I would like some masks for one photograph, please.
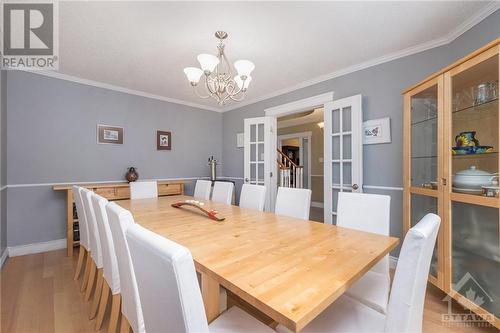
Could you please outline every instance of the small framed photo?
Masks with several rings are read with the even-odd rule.
[[[363,122],[363,144],[372,144],[391,143],[391,137],[390,118],[386,118],[382,118],[378,119],[370,120]]]
[[[97,124],[97,137],[98,143],[103,144],[123,144],[123,137],[124,131],[123,127],[120,127],[107,125]]]
[[[157,131],[157,150],[171,150],[171,132],[163,131]]]

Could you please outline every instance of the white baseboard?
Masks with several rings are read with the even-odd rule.
[[[3,267],[3,265],[8,256],[8,248],[5,248],[5,249],[1,255],[0,258],[0,271]]]
[[[311,207],[322,208],[324,208],[324,203],[322,202],[316,202],[312,201],[311,203]]]
[[[67,247],[67,242],[65,238],[46,242],[44,242],[24,245],[8,247],[8,253],[9,257],[21,256],[24,255],[40,253],[63,249]]]
[[[395,269],[397,265],[398,261],[398,258],[393,256],[389,256],[389,264],[391,269]]]

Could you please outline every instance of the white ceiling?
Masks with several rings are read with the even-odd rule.
[[[446,43],[499,7],[499,3],[475,1],[449,2],[199,2],[151,2],[111,1],[71,2],[60,2],[59,12],[60,42],[60,73],[70,76],[153,96],[157,98],[178,100],[214,110],[218,108],[215,102],[194,96],[183,72],[184,67],[197,65],[196,55],[205,52],[216,53],[216,41],[212,34],[217,30],[225,30],[230,34],[225,51],[232,62],[243,57],[257,64],[245,103],[255,101],[295,88],[321,81],[341,73],[423,49]],[[238,108],[242,104],[234,103],[224,109]]]

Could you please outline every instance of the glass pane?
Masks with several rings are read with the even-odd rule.
[[[500,285],[499,281],[500,271],[499,216],[498,209],[476,205],[454,202],[452,206],[452,282],[456,291],[495,315],[500,317]]]
[[[336,162],[333,162],[332,165],[332,181],[333,185],[337,185],[337,187],[340,183],[340,163]]]
[[[255,142],[256,140],[257,135],[256,134],[256,126],[257,125],[254,124],[250,125],[250,140],[251,142]]]
[[[338,195],[339,191],[338,189],[332,189],[332,210],[333,212],[337,212]]]
[[[343,138],[343,159],[350,159],[352,158],[351,143],[351,135],[344,135]]]
[[[258,127],[258,140],[259,142],[263,142],[264,140],[264,124],[259,124]]]
[[[336,215],[332,215],[332,224],[335,225],[336,225],[337,218]]]
[[[256,144],[250,144],[250,161],[255,163],[257,154],[256,149]]]
[[[421,186],[430,188],[437,187],[437,93],[437,84],[411,97],[411,186]]]
[[[452,154],[453,192],[482,195],[482,186],[493,186],[494,177],[498,170],[499,115],[498,92],[499,67],[497,55],[475,66],[452,77],[452,124],[451,139],[453,143]],[[460,175],[461,171],[476,173],[471,178]]]
[[[250,164],[250,182],[255,183],[255,182],[257,179],[256,169],[257,165],[255,164]]]
[[[258,144],[258,160],[260,161],[264,161],[264,144]]]
[[[332,159],[335,160],[339,160],[340,158],[340,136],[333,136],[332,139]]]
[[[437,210],[438,202],[437,198],[433,197],[411,194],[411,213],[410,226],[412,227],[418,223],[426,214],[431,213],[437,214],[439,212]],[[438,267],[438,263],[437,242],[436,242],[431,263],[430,274],[437,278]]]
[[[332,111],[332,134],[339,133],[340,131],[340,110],[338,109]]]
[[[264,182],[264,164],[262,163],[258,163],[258,181],[260,182]]]
[[[347,108],[343,108],[342,113],[343,120],[342,121],[342,131],[345,132],[351,131],[351,107],[345,107]]]
[[[349,186],[349,188],[352,184],[352,178],[351,163],[349,162],[344,162],[343,165],[343,185],[345,186]]]

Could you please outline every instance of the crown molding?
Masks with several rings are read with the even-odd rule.
[[[223,109],[190,102],[158,95],[152,94],[142,91],[127,88],[102,82],[82,78],[53,71],[27,70],[19,70],[21,71],[53,78],[59,79],[76,83],[90,86],[114,91],[162,101],[186,106],[221,113]]]
[[[423,43],[392,53],[357,64],[345,68],[328,74],[322,75],[312,79],[304,81],[296,85],[281,89],[257,98],[252,99],[230,106],[223,108],[223,112],[231,111],[265,100],[285,94],[326,81],[391,61],[418,53],[441,46],[449,44],[490,15],[500,8],[500,1],[494,1],[484,7],[456,28],[444,36],[427,42]]]

